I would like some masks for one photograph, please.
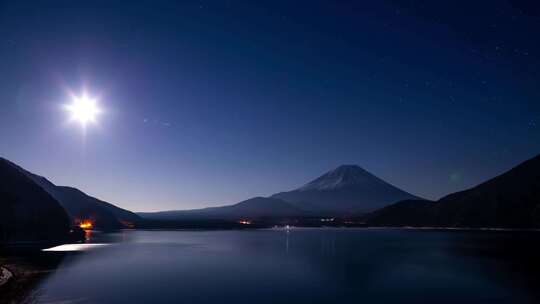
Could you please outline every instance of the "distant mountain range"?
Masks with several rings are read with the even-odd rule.
[[[470,189],[448,195],[436,202],[418,201],[412,200],[399,202],[376,211],[364,217],[367,224],[373,226],[423,226],[446,227],[489,227],[512,228],[540,228],[540,155],[522,163],[509,171]]]
[[[415,196],[393,186],[380,179],[358,166],[352,165],[344,165],[326,173],[296,190],[274,194],[270,197],[256,197],[236,204],[217,207],[189,210],[169,211],[150,213],[139,213],[143,218],[165,220],[198,219],[218,218],[222,219],[263,218],[284,218],[324,216],[343,216],[351,214],[365,213],[404,199],[420,199]]]
[[[449,195],[435,202],[421,199],[389,184],[357,166],[351,165],[341,166],[292,191],[278,193],[268,197],[256,197],[236,204],[201,209],[157,212],[136,214],[90,196],[75,188],[54,185],[45,178],[29,172],[5,159],[0,158],[0,243],[21,242],[36,242],[65,239],[71,226],[83,220],[91,220],[95,229],[106,230],[133,227],[177,227],[179,222],[188,223],[188,227],[236,227],[230,224],[240,221],[262,220],[264,224],[290,221],[300,223],[299,219],[314,219],[326,217],[342,218],[342,223],[352,220],[363,223],[367,226],[466,227],[540,228],[540,155],[519,165],[507,172],[470,189]]]
[[[235,220],[250,219],[273,218],[301,217],[306,216],[306,212],[295,207],[291,204],[279,199],[260,197],[255,197],[236,204],[219,207],[212,207],[200,209],[156,212],[150,213],[137,213],[145,219],[164,220],[188,220],[199,219],[203,220],[214,219]]]

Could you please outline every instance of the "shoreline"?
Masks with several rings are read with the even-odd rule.
[[[36,287],[40,282],[57,269],[61,261],[62,256],[58,254],[48,254],[44,255],[40,253],[29,254],[0,256],[0,304],[9,303],[21,303],[31,298]]]
[[[13,274],[9,269],[2,266],[0,266],[0,287],[8,283],[13,278]]]
[[[239,229],[233,228],[174,228],[152,228],[130,229],[128,231],[209,231],[245,231],[268,230],[293,230],[306,229],[304,230],[313,229],[340,229],[363,230],[411,230],[434,231],[463,231],[486,232],[540,232],[540,228],[509,228],[469,227],[433,227],[395,226],[338,226],[340,225],[332,226],[331,225],[325,226],[298,226],[290,225],[288,229],[284,226],[264,227],[247,227]]]
[[[429,232],[468,232],[501,233],[505,232],[510,233],[510,232],[517,233],[540,233],[540,229],[499,228],[483,228],[461,227],[406,227],[384,226],[349,227],[345,226],[321,226],[317,227],[309,226],[289,226],[289,228],[281,227],[276,227],[253,229],[254,230],[266,230],[283,231],[306,230],[328,229],[329,230],[356,230],[373,231],[396,230],[408,231]]]

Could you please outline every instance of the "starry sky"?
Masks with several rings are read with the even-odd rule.
[[[82,2],[1,1],[0,9],[0,155],[60,185],[75,186],[92,195],[135,211],[146,211],[193,208],[233,203],[255,196],[293,189],[341,164],[356,164],[408,192],[431,199],[472,186],[540,153],[540,10],[534,1],[309,1],[129,1]],[[69,123],[62,105],[69,101],[68,91],[79,92],[84,89],[98,98],[104,113],[84,133],[78,124]]]

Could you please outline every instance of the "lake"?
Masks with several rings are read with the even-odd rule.
[[[398,229],[319,229],[296,228],[289,230],[195,231],[125,231],[109,234],[95,234],[91,236],[92,242],[109,244],[90,248],[83,252],[66,255],[56,270],[40,282],[34,293],[34,302],[39,303],[344,303],[536,303],[540,300],[535,281],[539,267],[537,262],[540,234],[536,232],[453,231],[433,231]]]

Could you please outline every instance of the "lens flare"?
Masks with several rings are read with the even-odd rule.
[[[71,115],[71,120],[78,121],[83,127],[90,123],[96,123],[96,116],[102,112],[98,105],[96,99],[83,94],[82,96],[72,96],[72,103],[64,107]]]

